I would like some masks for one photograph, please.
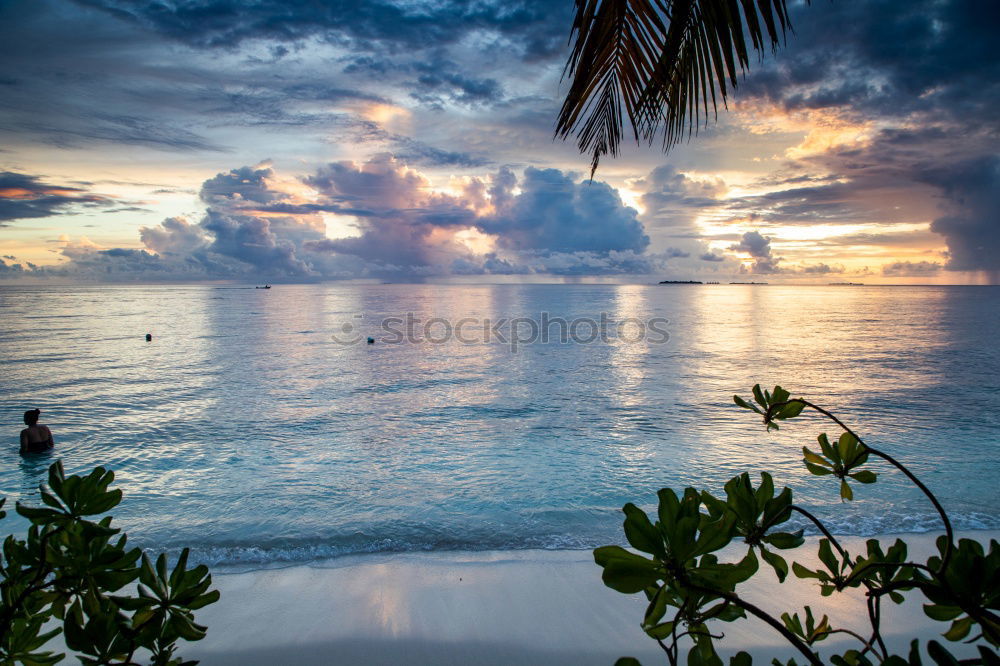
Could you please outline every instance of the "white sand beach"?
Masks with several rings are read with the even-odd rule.
[[[215,572],[214,579],[223,599],[198,613],[199,621],[210,626],[206,640],[180,646],[183,657],[201,659],[206,666],[236,664],[304,664],[438,665],[565,664],[610,666],[618,656],[633,655],[647,664],[665,663],[661,649],[638,628],[646,602],[640,596],[622,595],[605,587],[589,551],[517,551],[509,552],[452,552],[354,556],[302,566],[240,573]],[[743,596],[770,611],[799,610],[807,604],[830,614],[833,624],[863,630],[867,620],[861,595],[822,598],[813,584],[791,577],[781,586],[770,572],[738,588]],[[948,627],[925,618],[916,594],[902,606],[884,605],[884,633],[891,648],[902,651],[913,635],[932,640]],[[758,620],[750,619],[716,627],[725,633],[724,653],[748,650],[756,658],[794,655],[774,630]],[[932,552],[935,534],[905,535],[912,555],[922,558]],[[958,535],[986,542],[1000,536],[998,531],[971,531]],[[815,539],[795,553],[797,561],[812,563]],[[824,649],[847,649],[853,639],[831,638],[823,643]],[[863,538],[847,537],[841,540],[852,553],[863,549]]]

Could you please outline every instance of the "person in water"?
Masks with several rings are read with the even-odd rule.
[[[28,427],[22,430],[20,434],[20,454],[44,452],[54,447],[54,443],[51,432],[47,426],[37,424],[41,410],[35,409],[24,412],[24,422]]]

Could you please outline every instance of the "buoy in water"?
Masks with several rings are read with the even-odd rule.
[[[149,333],[148,332],[145,336],[145,340],[148,342],[152,341],[152,335]]]
[[[367,340],[367,344],[374,344],[375,340],[373,337],[368,337]]]

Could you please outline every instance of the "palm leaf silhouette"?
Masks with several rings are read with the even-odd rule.
[[[556,136],[564,139],[575,133],[580,151],[591,155],[592,177],[603,155],[617,156],[626,117],[636,140],[651,143],[660,132],[665,151],[716,116],[719,99],[725,106],[729,90],[736,87],[739,74],[749,68],[751,50],[761,56],[766,49],[776,49],[790,25],[785,0],[576,0],[576,13],[571,34],[575,42],[563,74],[572,79],[557,121]]]

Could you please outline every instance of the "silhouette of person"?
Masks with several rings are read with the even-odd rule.
[[[20,434],[20,454],[45,452],[54,447],[54,443],[51,432],[47,426],[37,424],[41,410],[35,409],[24,412],[24,422],[28,427],[22,430]]]

